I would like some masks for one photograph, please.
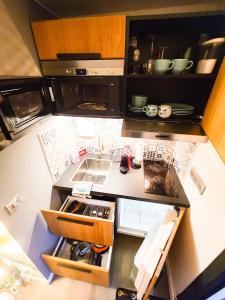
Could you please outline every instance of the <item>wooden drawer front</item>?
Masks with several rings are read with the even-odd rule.
[[[112,246],[113,242],[113,235],[114,225],[111,220],[106,220],[77,215],[61,212],[49,210],[41,210],[43,216],[46,221],[51,232],[57,235],[73,239],[85,241],[99,244]]]
[[[72,261],[44,254],[42,254],[42,257],[45,262],[49,268],[53,273],[61,276],[68,277],[74,279],[88,282],[99,285],[108,286],[109,286],[109,270],[100,267]]]

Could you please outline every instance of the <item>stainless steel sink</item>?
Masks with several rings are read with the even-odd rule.
[[[72,182],[79,181],[86,181],[93,182],[96,184],[102,185],[104,184],[106,180],[112,163],[110,160],[99,159],[89,158],[85,158],[78,170],[76,171],[71,180]]]

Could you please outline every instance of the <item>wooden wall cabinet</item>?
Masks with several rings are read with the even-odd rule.
[[[32,22],[32,28],[40,60],[56,59],[56,53],[101,53],[102,58],[125,58],[125,36],[126,18],[123,14],[117,16],[104,16],[80,18],[73,18],[54,20]]]
[[[219,72],[215,83],[209,98],[209,100],[205,110],[204,117],[202,122],[202,126],[210,140],[216,149],[221,158],[225,163],[225,57],[224,59]]]
[[[62,28],[61,24],[59,20],[51,20],[49,21],[43,21],[33,22],[32,24],[32,28],[40,60],[41,59],[55,59],[56,57],[56,53],[59,53],[64,51],[64,46],[61,39],[62,39],[63,35]]]

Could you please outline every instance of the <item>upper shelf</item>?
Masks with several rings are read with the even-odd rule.
[[[129,74],[125,76],[128,78],[148,78],[165,79],[169,79],[167,78],[176,79],[204,79],[215,78],[216,74],[193,74],[189,73],[191,74],[180,74],[182,75],[166,74],[161,75],[153,74]]]

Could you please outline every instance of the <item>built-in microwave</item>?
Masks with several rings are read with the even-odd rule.
[[[43,74],[49,78],[51,87],[50,91],[55,113],[59,113],[71,115],[110,116],[120,116],[121,109],[120,105],[123,92],[124,59],[112,59],[110,60],[88,60],[42,61],[41,63]]]
[[[7,139],[12,139],[16,137],[21,131],[38,121],[44,117],[49,113],[50,109],[48,102],[49,97],[47,95],[48,90],[42,78],[34,78],[30,79],[25,79],[11,80],[1,81],[0,88],[0,120],[2,129]]]
[[[51,94],[55,113],[59,113],[71,115],[80,115],[101,116],[99,115],[108,116],[119,116],[121,111],[120,104],[120,100],[122,92],[122,81],[123,79],[118,76],[94,76],[90,77],[76,76],[77,77],[56,77],[50,79],[51,83]]]

